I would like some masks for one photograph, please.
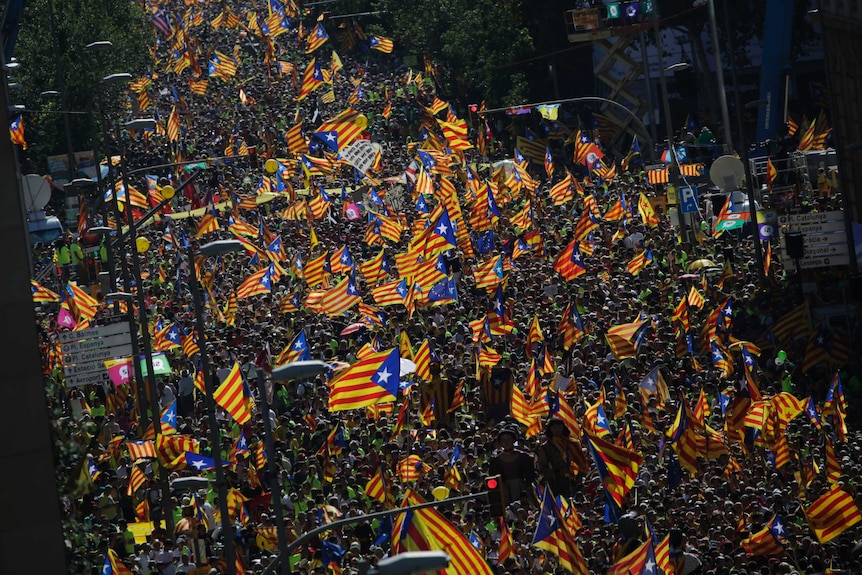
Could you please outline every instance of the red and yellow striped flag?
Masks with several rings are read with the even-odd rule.
[[[235,361],[230,371],[214,394],[214,400],[231,415],[234,420],[241,425],[247,423],[251,418],[251,412],[249,404],[246,399],[243,387],[243,381],[239,363]]]
[[[822,496],[804,511],[808,523],[820,543],[823,544],[835,538],[851,527],[862,521],[862,515],[850,494],[834,486],[830,491]]]

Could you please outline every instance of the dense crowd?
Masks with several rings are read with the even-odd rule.
[[[369,36],[351,21],[322,21],[330,40],[308,55],[305,48],[315,15],[283,6],[290,30],[276,36],[267,12],[243,2],[186,5],[166,2],[173,34],[159,33],[152,71],[130,91],[128,117],[156,114],[160,124],[153,134],[123,134],[127,170],[233,155],[206,165],[205,174],[179,192],[172,209],[138,231],[150,248],[138,255],[125,246],[121,257],[140,258],[149,329],[156,345],[164,345],[172,372],[158,377],[158,410],[177,413],[159,435],[189,440],[172,460],[157,437],[157,457],[134,458],[125,445],[146,437],[151,418],[138,413],[136,384],[63,390],[49,398],[62,417],[55,421],[57,435],[73,440],[79,462],[61,473],[75,493],[62,501],[67,517],[85,527],[69,540],[70,555],[85,574],[101,572],[109,551],[137,574],[227,573],[216,489],[173,489],[165,502],[159,478],[214,477],[187,465],[183,450],[221,457],[227,466],[240,570],[259,573],[277,551],[267,455],[274,458],[288,540],[334,519],[387,509],[391,502],[366,495],[368,482],[381,472],[397,506],[408,488],[426,499],[482,491],[488,474],[501,474],[508,498],[504,519],[492,516],[483,497],[439,509],[499,574],[554,573],[561,569],[556,554],[533,546],[545,487],[568,500],[567,528],[572,530],[590,573],[603,574],[650,536],[658,543],[673,533],[673,562],[679,574],[862,572],[862,564],[852,552],[857,528],[821,545],[802,511],[836,484],[858,501],[860,439],[853,423],[860,403],[859,359],[829,355],[803,372],[812,324],[778,338],[769,330],[799,306],[799,295],[777,262],[760,283],[751,239],[729,233],[713,238],[711,219],[700,216],[686,238],[672,224],[659,200],[664,188],[648,184],[637,155],[603,178],[574,160],[580,140],[559,122],[538,118],[480,117],[437,91],[434,66],[413,70],[395,55],[369,49]],[[420,346],[433,350],[427,368],[402,377],[413,384],[392,404],[339,412],[327,409],[332,373],[282,384],[269,375],[302,333],[311,358],[328,362],[338,374],[369,351],[397,347],[420,368]],[[371,288],[400,277],[395,260],[422,231],[452,187],[466,235],[444,252],[445,275],[457,288],[457,301],[417,303],[376,307]],[[320,124],[349,107],[368,118],[362,137],[380,145],[380,155],[368,175],[336,162],[330,175],[307,174],[289,149],[288,130],[302,121],[304,142]],[[242,425],[219,407],[221,445],[211,446],[206,401],[196,384],[200,353],[157,337],[172,323],[193,335],[196,317],[188,277],[197,272],[205,291],[204,324],[214,387],[239,364],[254,416]],[[291,573],[356,572],[360,558],[373,563],[390,554],[392,523],[366,520],[312,539],[289,558]],[[777,468],[773,445],[730,423],[724,405],[755,385],[764,398],[786,394],[819,407],[822,423],[802,410],[778,424],[793,456]],[[363,305],[333,316],[319,312],[320,284],[308,284],[308,262],[346,247],[356,267],[383,252],[391,267],[375,282],[354,270]],[[589,444],[595,434],[640,456],[635,479],[617,502],[610,498]],[[723,451],[679,468],[678,417],[690,411]],[[247,251],[189,262],[183,245],[235,238],[236,221],[248,223],[258,254]],[[62,365],[56,362],[57,306],[44,303],[38,311],[48,379],[62,381]],[[236,289],[263,264],[276,237],[283,243],[274,259],[280,270],[267,293],[235,299]],[[777,513],[787,528],[780,552],[750,555],[741,542],[771,523]],[[553,154],[550,174],[540,158],[516,158],[517,134],[531,128]],[[210,79],[202,94],[209,48],[235,59],[236,76]],[[557,270],[558,256],[575,241],[582,256],[582,270],[568,282]],[[608,344],[609,329],[642,321],[629,355]],[[204,214],[179,218],[184,206],[207,210],[221,204],[218,230],[195,237]],[[372,211],[403,227],[399,240],[377,239],[368,231]],[[466,119],[470,148],[456,151],[436,120],[455,122]],[[505,275],[488,289],[476,286],[476,268],[500,255]],[[329,81],[297,102],[312,56],[329,74]],[[182,183],[190,171],[152,167],[152,189]],[[178,49],[197,53],[200,78],[191,64],[177,73]],[[263,418],[269,418],[276,450],[268,455],[263,448]],[[744,368],[739,341],[755,350],[755,370]],[[431,170],[431,191],[420,198],[416,185],[425,169]],[[490,181],[498,216],[479,204]],[[331,201],[323,212],[303,214],[303,205],[324,201],[323,189]],[[567,402],[578,426],[562,420],[554,401]],[[840,472],[827,476],[826,449],[835,452]],[[568,176],[572,185],[561,200],[550,191]],[[527,415],[514,408],[513,389],[530,403]],[[254,202],[277,179],[288,189]],[[320,142],[312,136],[309,157],[326,158]],[[271,177],[262,167],[268,157],[284,165]],[[848,423],[849,429],[821,404],[828,398]],[[134,527],[148,520],[156,525],[142,540]],[[130,492],[129,482],[142,471],[147,481]],[[349,219],[345,208],[355,202],[363,217]],[[662,374],[662,385],[643,385],[650,373]],[[594,230],[581,233],[595,205]],[[434,151],[433,170],[417,153]],[[330,289],[350,270],[324,279]],[[173,533],[159,525],[170,509]],[[171,141],[169,125],[178,117],[179,134]],[[261,412],[261,393],[266,393],[271,412]],[[680,300],[687,302],[685,326],[679,317]],[[844,394],[834,393],[838,367]],[[606,217],[612,207],[621,206],[622,217]],[[115,312],[104,306],[92,323]]]

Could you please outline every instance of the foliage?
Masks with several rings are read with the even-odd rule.
[[[447,84],[462,96],[478,100],[486,99],[490,105],[523,103],[527,97],[528,79],[524,72],[503,67],[531,54],[533,49],[532,36],[524,23],[521,0],[419,0],[412,2],[397,0],[376,0],[374,4],[377,9],[386,11],[392,27],[392,33],[398,44],[420,57],[427,54],[445,67]]]
[[[62,112],[62,105],[60,97],[42,98],[41,93],[48,90],[60,91],[65,81],[67,111],[88,112],[101,93],[106,99],[106,110],[115,112],[120,109],[122,94],[118,88],[106,90],[96,87],[97,80],[110,73],[127,72],[137,77],[144,73],[150,58],[148,46],[155,32],[139,5],[125,0],[74,0],[67,2],[52,0],[30,0],[24,9],[21,29],[14,56],[23,64],[13,78],[24,87],[11,95],[15,104],[24,104],[30,110]],[[28,154],[30,168],[41,173],[46,170],[45,156],[67,152],[63,113],[26,113],[25,120],[27,139],[34,144]],[[84,114],[67,114],[73,151],[93,149],[92,128],[88,116]],[[111,49],[99,53],[88,52],[84,46],[99,39],[114,43]],[[54,13],[52,34],[51,8]],[[58,79],[58,67],[63,77]]]

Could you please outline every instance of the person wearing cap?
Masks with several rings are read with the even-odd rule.
[[[515,448],[515,443],[517,439],[517,432],[509,427],[505,427],[498,432],[497,438],[501,449],[490,461],[489,470],[490,475],[500,475],[505,489],[506,501],[512,502],[521,500],[523,496],[529,493],[529,487],[536,478],[535,463],[532,456],[522,450]]]

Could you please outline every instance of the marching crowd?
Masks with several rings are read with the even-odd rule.
[[[208,158],[204,176],[181,189],[168,212],[138,230],[150,247],[139,255],[126,246],[120,257],[140,259],[151,339],[168,357],[171,373],[158,375],[157,398],[133,382],[66,390],[49,398],[58,414],[55,431],[79,451],[78,465],[61,471],[66,516],[85,528],[69,541],[70,555],[85,572],[227,573],[216,488],[174,489],[166,502],[160,478],[213,477],[213,470],[197,471],[184,452],[220,458],[226,465],[239,571],[259,573],[278,551],[268,457],[274,460],[288,540],[336,518],[359,516],[399,505],[408,489],[427,500],[483,491],[487,476],[500,474],[507,494],[505,517],[492,516],[484,497],[438,508],[496,574],[560,573],[566,565],[554,550],[532,544],[542,521],[544,490],[563,497],[560,518],[582,554],[587,573],[623,573],[613,567],[653,536],[658,567],[684,575],[861,573],[853,527],[826,543],[810,527],[804,509],[836,487],[859,502],[860,438],[854,424],[861,392],[858,358],[828,354],[809,366],[811,320],[780,331],[801,301],[777,261],[761,283],[750,237],[713,234],[710,220],[681,238],[660,201],[664,187],[649,185],[636,155],[602,163],[600,174],[577,160],[583,140],[555,120],[483,117],[438,93],[433,65],[416,71],[385,49],[387,39],[371,35],[349,20],[315,22],[312,14],[272,1],[268,11],[249,3],[165,3],[169,30],[158,29],[152,70],[130,90],[131,113],[160,119],[155,134],[123,134],[127,170]],[[291,573],[356,573],[361,559],[374,563],[392,552],[393,523],[378,519],[332,530],[300,547],[289,560]],[[405,372],[397,398],[357,409],[331,410],[332,379],[369,354],[392,348],[416,365]],[[373,166],[365,174],[340,161],[315,130],[347,108],[363,115],[360,138],[381,146]],[[215,388],[230,377],[238,365],[251,418],[239,424],[235,412],[218,407],[221,445],[212,446],[201,380],[209,376]],[[409,251],[441,263],[433,283],[380,306],[378,286],[402,279]],[[47,377],[61,382],[62,366],[51,358],[60,327],[55,303],[38,308]],[[335,371],[299,381],[274,382],[270,370],[287,360],[325,360]],[[190,275],[197,273],[205,293],[204,325],[211,373],[201,375]],[[188,261],[184,245],[239,238],[251,245],[244,251]],[[615,446],[639,460],[628,485],[614,485],[602,452]],[[346,278],[354,282],[362,301],[330,315],[319,301]],[[153,167],[151,180],[128,183],[155,196],[166,183],[178,188],[190,172]],[[797,408],[751,424],[745,411],[778,397],[795,399]],[[458,237],[442,234],[443,249],[427,251],[428,225],[439,225],[442,206]],[[779,518],[784,522],[773,549],[759,552],[750,539]],[[686,465],[681,419],[705,441]],[[141,400],[156,403],[163,420],[159,431],[138,410]],[[263,269],[274,271],[246,298],[247,277]],[[318,25],[330,33],[327,41],[306,54]],[[270,420],[275,453],[264,450],[263,418]],[[658,573],[651,556],[631,573]],[[176,326],[192,340],[165,338],[167,327]],[[536,141],[550,158],[518,148]],[[148,520],[156,526],[142,537],[135,526]],[[378,476],[385,489],[369,495],[369,484]],[[311,280],[312,263],[333,254]],[[266,159],[279,159],[273,175],[262,168]],[[791,455],[777,462],[782,437]],[[634,330],[618,340],[615,328],[628,325]],[[92,323],[114,311],[101,305]],[[541,137],[517,138],[525,126]],[[483,275],[494,259],[496,281]],[[222,69],[226,57],[237,67],[234,73]],[[186,219],[184,208],[203,209]],[[149,440],[153,452],[136,451]]]

